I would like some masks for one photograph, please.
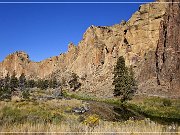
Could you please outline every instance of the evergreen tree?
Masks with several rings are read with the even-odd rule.
[[[3,98],[4,90],[3,92],[3,87],[0,87],[0,100],[4,99]]]
[[[9,99],[11,99],[12,91],[10,88],[10,79],[9,72],[4,79],[3,78],[2,83],[0,89],[0,100]]]
[[[11,75],[10,83],[10,87],[12,91],[16,89],[14,88],[18,88],[18,79],[17,79],[15,71],[14,70],[12,77]]]
[[[50,81],[46,80],[41,81],[44,82],[42,84],[42,88],[40,89],[47,89],[49,86],[49,82]]]
[[[49,81],[47,80],[40,80],[42,79],[38,80],[38,82],[37,87],[43,90],[48,88],[49,84]]]
[[[12,89],[6,86],[6,87],[3,88],[3,99],[11,99],[12,93]]]
[[[38,79],[37,84],[37,88],[41,88],[42,82],[42,80],[40,79]]]
[[[10,87],[10,79],[9,72],[4,79],[3,87]]]
[[[27,80],[27,87],[30,88],[34,88],[36,86],[36,82],[33,80]]]
[[[20,90],[24,90],[26,87],[26,78],[24,73],[23,72],[19,78],[19,86]]]
[[[28,89],[24,89],[26,90],[23,90],[22,95],[23,99],[28,100],[30,98],[30,94]]]
[[[82,85],[80,84],[82,83],[78,82],[78,78],[77,74],[73,73],[72,72],[71,80],[68,82],[71,89],[74,91],[80,87]]]
[[[134,94],[137,88],[136,83],[134,79],[134,75],[131,67],[128,71],[128,69],[125,65],[125,61],[123,56],[120,56],[117,61],[117,64],[115,66],[113,74],[114,74],[113,83],[114,87],[115,85],[114,92],[114,96],[120,96],[121,98],[121,102],[123,102],[127,100],[130,100]]]
[[[4,87],[0,88],[0,100],[9,99],[11,99],[12,91],[9,87],[5,86],[7,87]]]
[[[3,86],[4,80],[2,79],[0,79],[0,87],[1,89],[4,85]]]

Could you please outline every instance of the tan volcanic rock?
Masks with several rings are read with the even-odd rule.
[[[123,55],[126,60],[126,64],[129,65],[137,66],[143,61],[146,54],[151,51],[155,51],[158,42],[159,36],[159,31],[160,21],[162,20],[165,13],[166,5],[164,4],[158,5],[160,4],[146,4],[141,6],[139,10],[134,14],[128,22],[123,22],[119,24],[112,26],[105,27],[99,26],[92,26],[88,28],[83,37],[83,40],[78,44],[79,52],[78,57],[68,69],[75,72],[80,76],[87,76],[87,80],[83,82],[82,91],[87,91],[89,95],[91,93],[103,96],[112,96],[112,80],[113,74],[112,76],[113,67],[116,61],[117,57]],[[137,76],[139,75],[139,67],[136,68]]]
[[[140,71],[138,77],[138,79],[140,83],[139,88],[139,92],[141,92],[145,93],[149,95],[157,95],[173,97],[179,97],[180,95],[180,60],[179,62],[180,56],[179,52],[180,42],[180,8],[179,4],[175,3],[169,3],[167,7],[166,13],[163,18],[163,19],[160,24],[159,40],[155,48],[157,50],[149,52],[146,56],[146,61],[142,62],[140,68],[141,66]],[[173,1],[173,2],[178,2],[178,0],[177,1]],[[168,1],[168,2],[172,2],[172,1]]]
[[[17,52],[16,52],[12,54],[11,54],[5,58],[5,59],[1,64],[0,68],[1,74],[1,76],[7,76],[5,75],[9,72],[11,74],[14,72],[12,71],[16,71],[18,76],[23,72],[25,72],[26,68],[26,67],[30,61],[29,58],[29,56],[25,53],[21,51]]]
[[[33,62],[29,60],[28,55],[22,52],[15,53],[8,56],[0,65],[1,76],[5,76],[9,72],[11,75],[15,69],[18,77],[23,71],[29,78],[44,78],[52,76],[55,76],[60,79],[64,78],[68,79],[71,73],[71,72],[75,72],[80,78],[82,86],[79,92],[98,96],[109,97],[113,96],[113,92],[112,79],[113,75],[112,73],[114,65],[118,57],[122,55],[125,57],[126,63],[128,66],[133,65],[135,72],[137,80],[138,78],[139,90],[139,94],[155,94],[160,96],[162,95],[171,96],[166,92],[161,91],[162,86],[157,85],[157,71],[156,62],[156,58],[155,53],[160,53],[160,50],[157,51],[157,46],[161,46],[159,42],[162,40],[161,37],[163,35],[161,31],[162,23],[161,25],[162,20],[167,19],[164,17],[169,8],[168,4],[162,3],[148,3],[140,6],[138,11],[134,13],[130,19],[127,22],[123,21],[119,24],[111,26],[90,26],[84,34],[82,39],[76,47],[72,42],[68,46],[68,52],[59,55],[39,62]],[[175,56],[179,53],[177,53],[172,56]],[[23,60],[20,58],[23,57]],[[168,57],[170,57],[170,53]],[[164,80],[165,82],[168,80]],[[178,87],[179,85],[175,86]]]

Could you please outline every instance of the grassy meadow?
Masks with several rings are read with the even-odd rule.
[[[38,132],[36,133],[47,132],[42,134],[56,134],[60,133],[65,132],[65,134],[70,134],[78,132],[82,134],[87,134],[90,132],[94,134],[101,134],[99,133],[105,134],[105,132],[111,134],[111,132],[121,132],[121,134],[125,134],[134,135],[150,134],[148,135],[155,134],[161,135],[165,132],[167,132],[163,134],[173,134],[168,132],[174,132],[174,133],[180,131],[180,127],[176,124],[166,125],[159,124],[156,122],[154,122],[147,118],[143,120],[136,120],[130,119],[126,121],[119,122],[105,121],[96,114],[77,114],[72,112],[72,108],[81,106],[85,103],[81,100],[73,99],[69,100],[63,99],[59,100],[53,99],[55,100],[49,100],[44,102],[36,101],[13,101],[9,102],[1,101],[0,104],[0,133],[21,132]]]

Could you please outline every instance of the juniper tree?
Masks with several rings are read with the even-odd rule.
[[[3,86],[4,80],[2,79],[0,79],[0,87],[1,89],[4,85]]]
[[[30,88],[34,88],[36,86],[36,82],[35,81],[31,79],[32,80],[27,80],[27,87]]]
[[[121,102],[123,102],[127,100],[130,100],[134,94],[137,88],[136,86],[136,82],[135,82],[133,73],[132,68],[130,69],[127,68],[125,64],[125,60],[123,56],[120,56],[117,61],[116,65],[115,65],[113,74],[114,74],[113,82],[114,88],[114,96],[120,96],[121,98]]]
[[[13,74],[10,79],[10,87],[12,91],[16,89],[14,88],[18,88],[18,79],[17,79],[15,71],[14,70]]]
[[[24,73],[23,72],[19,78],[19,87],[22,92],[22,98],[26,100],[28,100],[30,96],[30,93],[28,88],[26,87],[28,86],[27,83],[26,77]]]
[[[127,83],[128,81],[127,86],[127,90],[125,94],[124,94],[122,99],[121,99],[123,102],[127,100],[131,100],[137,90],[137,86],[134,76],[133,68],[131,66],[128,70],[128,74]]]
[[[10,84],[10,79],[9,72],[3,80],[0,90],[0,100],[9,99],[11,99],[12,89],[11,91]]]
[[[37,83],[37,87],[43,90],[47,89],[49,86],[49,81],[47,80],[43,80],[39,79]]]
[[[3,83],[3,87],[10,87],[10,79],[9,72],[4,79]]]
[[[0,87],[0,100],[2,100],[4,92],[3,89],[3,87]]]
[[[24,73],[23,72],[19,78],[19,86],[20,90],[25,90],[26,84],[26,78]]]
[[[0,90],[0,100],[9,99],[11,99],[12,94],[12,90],[8,87],[7,86],[5,87],[1,87]]]
[[[70,87],[73,91],[77,90],[81,85],[80,81],[79,83],[78,80],[78,75],[74,73],[72,73],[71,78],[72,79],[68,82]]]

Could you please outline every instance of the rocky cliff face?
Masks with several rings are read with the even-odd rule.
[[[156,46],[156,50],[154,51],[150,51],[147,57],[146,61],[142,62],[141,65],[140,74],[138,75],[138,79],[140,83],[140,91],[146,94],[151,95],[156,95],[172,97],[179,97],[180,95],[180,63],[179,59],[180,55],[179,51],[180,43],[180,4],[174,2],[180,2],[178,1],[173,1],[171,0],[167,2],[172,2],[172,3],[167,4],[165,16],[164,14],[163,19],[160,23],[159,32],[159,37],[158,42]]]
[[[64,78],[68,79],[71,73],[74,72],[79,76],[82,86],[79,92],[80,92],[92,95],[107,97],[111,97],[113,93],[112,79],[113,75],[112,73],[114,65],[118,57],[122,55],[125,57],[126,63],[128,66],[133,65],[134,69],[139,86],[139,94],[153,94],[167,96],[175,95],[178,93],[179,83],[176,82],[180,80],[179,73],[179,49],[178,51],[179,43],[179,19],[178,21],[179,13],[179,5],[160,3],[148,3],[140,6],[138,11],[134,13],[130,19],[127,22],[123,21],[119,24],[111,26],[90,26],[86,31],[82,39],[76,47],[73,43],[69,44],[67,52],[58,56],[47,59],[38,63],[30,61],[28,55],[23,52],[17,52],[10,55],[0,64],[0,70],[1,76],[5,76],[9,72],[11,75],[15,69],[18,77],[23,71],[29,78],[45,78],[53,75],[60,79]],[[170,82],[172,87],[168,86]],[[167,77],[171,74],[172,77]],[[164,87],[169,89],[170,90],[164,89]]]

